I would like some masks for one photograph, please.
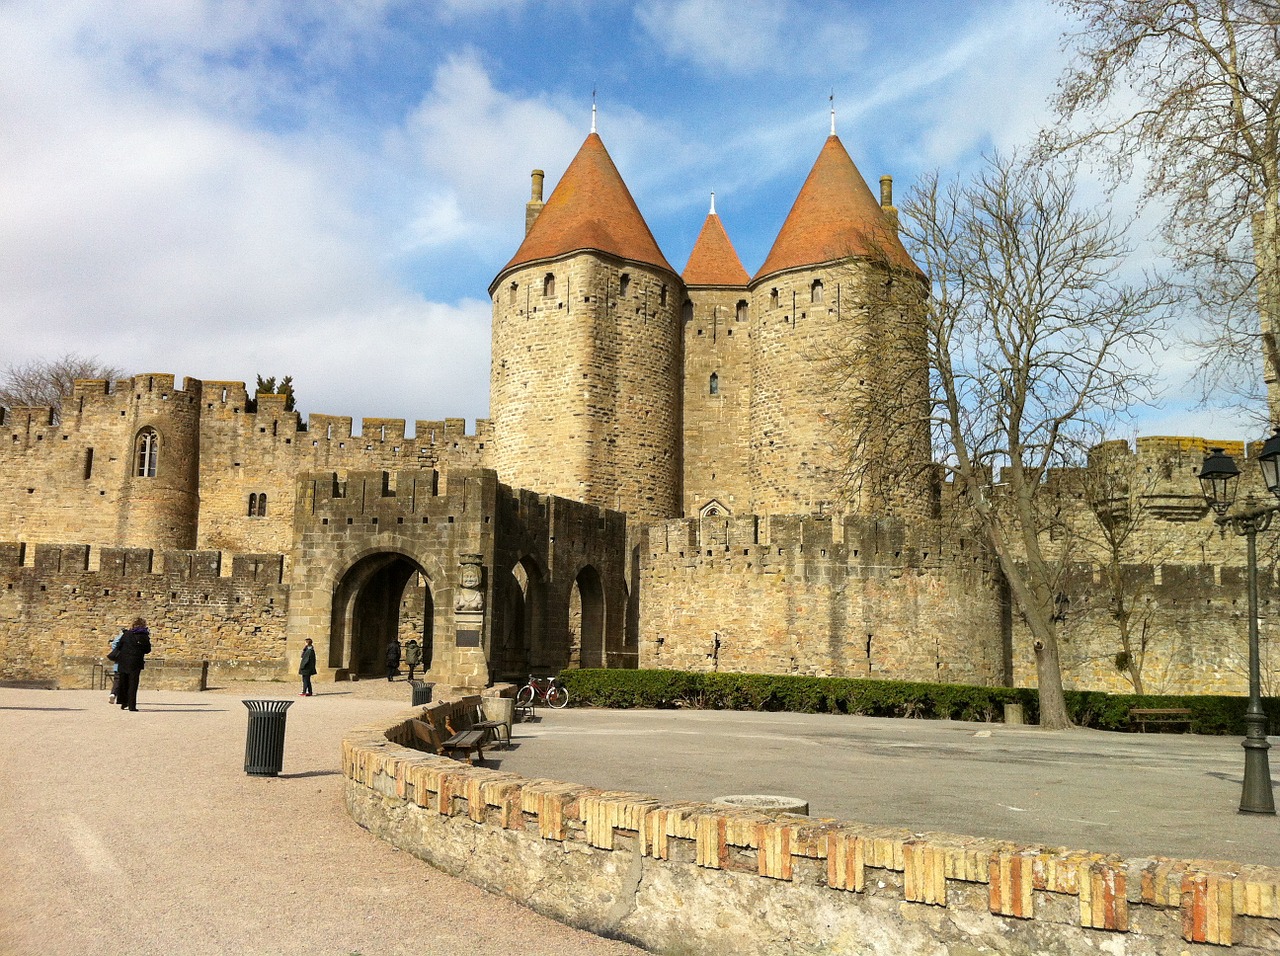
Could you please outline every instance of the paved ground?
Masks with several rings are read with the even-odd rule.
[[[642,951],[569,928],[445,875],[383,843],[352,823],[339,804],[340,738],[346,728],[407,708],[408,686],[372,681],[320,688],[321,696],[296,701],[288,712],[284,772],[280,778],[250,778],[242,772],[247,716],[239,697],[287,697],[293,685],[241,688],[239,693],[165,693],[148,690],[144,672],[138,714],[108,705],[105,692],[0,689],[0,956],[217,956],[221,954],[306,954],[310,956],[450,956],[517,953],[550,956],[634,956]]]
[[[897,720],[846,716],[696,711],[608,711],[539,709],[537,722],[516,725],[513,750],[488,752],[503,770],[684,799],[712,800],[727,794],[758,793],[797,797],[809,801],[812,815],[1045,844],[1126,854],[1208,858],[1280,865],[1280,817],[1238,813],[1244,761],[1240,739],[1182,734],[1123,734],[1084,730],[1050,734],[1037,728],[947,721]],[[1273,777],[1280,771],[1280,746],[1272,752]]]
[[[640,950],[571,930],[444,875],[378,841],[351,823],[340,806],[338,741],[345,728],[404,709],[409,688],[379,680],[325,687],[289,710],[284,772],[279,779],[246,777],[242,770],[246,716],[241,697],[288,697],[287,685],[245,685],[202,694],[148,691],[144,677],[139,714],[122,713],[97,692],[0,689],[0,872],[8,878],[0,900],[0,956],[35,954],[356,954],[637,954]],[[535,723],[519,724],[511,751],[490,750],[490,767],[678,798],[709,799],[729,793],[772,793],[807,798],[814,814],[1126,853],[1222,858],[1280,864],[1280,820],[1236,813],[1244,755],[1238,739],[1075,732],[1059,734],[993,725],[802,715],[660,711],[541,711]]]

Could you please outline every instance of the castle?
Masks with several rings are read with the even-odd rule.
[[[875,198],[838,137],[833,126],[763,265],[749,276],[712,205],[683,273],[668,263],[594,128],[544,203],[542,171],[534,170],[523,242],[493,279],[491,418],[466,435],[463,420],[418,421],[410,438],[404,421],[296,414],[280,395],[249,395],[244,384],[148,374],[117,382],[79,381],[60,409],[0,409],[0,630],[0,678],[84,682],[120,623],[140,614],[152,621],[158,660],[220,674],[271,678],[293,672],[304,638],[315,641],[323,680],[377,672],[388,641],[415,637],[424,645],[428,679],[466,687],[574,666],[639,666],[1002,684],[1035,682],[1025,636],[991,555],[947,515],[947,494],[929,464],[929,435],[911,408],[928,395],[922,320],[930,285],[901,244],[888,176]],[[1244,684],[1225,653],[1220,614],[1239,598],[1239,560],[1203,519],[1193,476],[1206,442],[1153,439],[1129,453],[1161,474],[1164,535],[1179,546],[1146,568],[1149,619],[1178,636],[1151,651],[1166,690],[1238,691]],[[1082,568],[1066,660],[1069,685],[1122,690],[1104,605],[1089,598],[1091,569]],[[836,377],[823,361],[852,342],[870,344]]]

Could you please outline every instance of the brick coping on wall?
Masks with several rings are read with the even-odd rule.
[[[341,742],[348,810],[361,825],[439,867],[569,923],[662,952],[743,952],[744,927],[774,906],[760,900],[776,898],[794,927],[809,926],[786,937],[794,952],[834,951],[844,923],[857,927],[858,952],[893,952],[913,923],[929,927],[929,939],[966,938],[994,953],[1039,951],[1050,938],[1072,951],[1110,951],[1104,938],[1123,933],[1125,954],[1223,951],[1258,954],[1280,949],[1280,868],[1206,860],[1138,859],[934,832],[923,833],[838,820],[779,815],[593,788],[466,765],[410,748],[412,719],[442,720],[462,709],[456,701],[438,701],[385,722],[354,729]],[[635,902],[606,914],[587,900],[598,874],[597,896],[634,891]],[[636,890],[646,877],[655,885],[684,882],[686,889],[661,902]],[[561,902],[551,901],[539,882],[558,878],[577,881]],[[685,905],[685,898],[703,900],[732,916],[713,920],[703,906]],[[511,868],[537,867],[536,879],[524,879]],[[582,852],[594,861],[583,870],[570,854]],[[624,870],[633,876],[611,888],[611,875]],[[627,907],[661,906],[660,918]],[[871,941],[881,930],[888,942],[882,950]],[[755,951],[778,951],[776,939]]]

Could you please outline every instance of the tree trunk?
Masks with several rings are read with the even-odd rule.
[[[1068,715],[1063,688],[1056,631],[1052,626],[1038,628],[1029,620],[1034,640],[1040,710],[1040,727],[1050,730],[1064,730],[1074,726]]]

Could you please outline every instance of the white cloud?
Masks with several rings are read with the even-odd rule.
[[[862,27],[846,16],[817,16],[812,4],[774,0],[655,0],[636,9],[636,20],[670,57],[705,73],[754,74],[827,75],[834,66],[844,63],[864,49],[868,40]]]

